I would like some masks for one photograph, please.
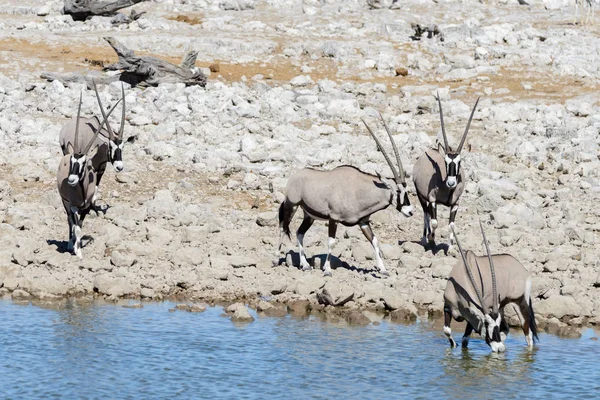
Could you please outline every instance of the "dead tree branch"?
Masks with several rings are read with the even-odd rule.
[[[103,70],[119,71],[120,74],[99,77],[95,75],[42,73],[41,77],[50,81],[58,80],[65,84],[74,83],[85,83],[91,85],[92,79],[97,82],[108,83],[120,80],[135,86],[157,86],[162,83],[184,83],[188,85],[197,85],[205,87],[207,79],[200,69],[194,67],[198,52],[193,50],[184,56],[180,65],[176,65],[152,56],[136,56],[134,52],[112,37],[103,38],[112,46],[118,56],[118,62],[105,66]]]
[[[74,20],[84,20],[91,16],[97,15],[106,16],[114,15],[116,11],[136,4],[146,0],[117,0],[109,2],[101,2],[97,0],[65,0],[63,11],[63,13],[71,15]]]

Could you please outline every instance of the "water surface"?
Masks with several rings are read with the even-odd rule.
[[[70,301],[52,309],[18,304],[5,300],[0,302],[0,398],[118,398],[129,399],[152,398],[216,398],[245,399],[280,398],[295,399],[318,398],[322,399],[475,398],[563,398],[589,398],[600,395],[600,346],[592,330],[585,330],[581,339],[564,339],[544,334],[540,335],[541,343],[532,351],[527,351],[523,337],[512,330],[507,340],[507,353],[500,355],[491,354],[488,346],[478,338],[471,341],[469,350],[449,350],[443,333],[426,322],[409,325],[402,325],[383,322],[378,326],[353,327],[325,322],[317,318],[258,318],[251,324],[235,324],[223,317],[221,307],[209,308],[205,313],[168,312],[174,303],[146,303],[142,309],[130,309],[115,305]],[[463,333],[455,330],[456,340]]]

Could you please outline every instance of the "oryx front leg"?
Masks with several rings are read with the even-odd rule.
[[[74,238],[74,244],[73,248],[74,254],[80,258],[84,257],[83,256],[82,251],[81,240],[82,236],[81,221],[79,214],[78,209],[74,208],[71,208],[73,222],[72,229],[72,234]]]
[[[462,338],[462,346],[463,348],[467,348],[469,343],[470,335],[471,335],[473,331],[473,327],[468,321],[466,325],[465,331]]]
[[[438,225],[437,216],[437,206],[436,202],[431,202],[429,206],[429,214],[430,218],[429,223],[429,233],[427,237],[428,241],[428,242],[433,243],[435,242],[435,229],[436,231]]]
[[[456,228],[454,224],[454,223],[458,209],[458,204],[454,204],[451,208],[450,212],[449,223],[449,228],[448,226],[449,232],[449,246],[453,246],[455,242],[455,238],[451,228],[452,227]]]
[[[304,236],[308,229],[313,225],[314,219],[309,216],[305,213],[304,219],[297,232],[297,238],[300,260],[300,264],[303,270],[308,270],[312,269],[306,258],[303,246],[303,240]]]
[[[389,272],[386,269],[383,263],[379,247],[377,238],[375,236],[369,223],[360,223],[360,227],[363,233],[367,239],[372,245],[374,249],[377,265],[378,270],[385,276],[389,276]]]
[[[69,252],[73,252],[74,246],[74,235],[73,235],[75,223],[73,219],[73,213],[69,210],[71,209],[67,209],[67,214],[69,230],[69,240],[67,245],[67,249]]]
[[[451,348],[455,348],[458,346],[457,345],[452,336],[452,334],[450,326],[452,319],[452,314],[450,310],[446,307],[444,307],[444,325],[443,329],[444,333],[448,339],[450,344]]]
[[[330,263],[331,258],[331,254],[333,247],[335,244],[335,240],[337,228],[337,224],[334,220],[329,220],[328,233],[328,252],[324,266],[324,276],[331,276],[332,274]]]
[[[429,234],[430,230],[430,228],[429,223],[430,225],[429,208],[428,201],[424,198],[418,194],[418,198],[420,203],[421,204],[424,216],[424,224],[422,241],[425,246],[427,243],[427,238]]]

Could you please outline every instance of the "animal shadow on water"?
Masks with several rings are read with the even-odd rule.
[[[68,240],[64,241],[49,239],[48,238],[47,243],[48,245],[52,245],[56,246],[56,248],[57,252],[62,253],[68,253],[72,252],[68,249],[68,245],[69,241]],[[93,237],[92,237],[88,235],[83,235],[81,241],[82,248],[84,248],[90,243],[94,241]]]
[[[351,265],[332,255],[330,261],[332,272],[339,268],[345,269],[349,271],[356,272],[363,274],[370,274],[376,277],[380,274],[374,269],[365,269]],[[285,258],[279,258],[277,265],[287,265],[287,259],[291,259],[293,267],[301,270],[299,253],[291,250],[286,253]],[[316,259],[320,260],[321,271],[326,260],[327,254],[319,254],[312,257],[307,257],[307,260],[312,267],[316,270],[315,263]]]

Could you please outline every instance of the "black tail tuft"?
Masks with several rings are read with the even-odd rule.
[[[284,200],[281,204],[279,210],[279,224],[280,228],[284,231],[282,232],[287,235],[288,239],[291,239],[291,231],[290,233],[289,222],[290,224],[289,218],[285,215],[286,213],[286,201]]]
[[[533,310],[531,298],[529,298],[529,306],[528,308],[529,326],[532,333],[534,342],[539,342],[539,339],[537,331],[538,331],[537,325],[535,319],[534,310]]]

